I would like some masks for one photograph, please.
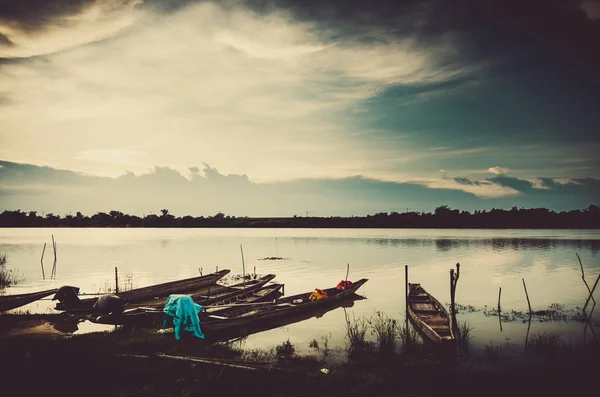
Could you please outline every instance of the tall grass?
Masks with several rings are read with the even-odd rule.
[[[407,323],[405,321],[405,325],[399,325],[397,328],[397,332],[402,344],[402,351],[405,353],[409,353],[417,351],[420,345],[419,337],[415,329]]]
[[[551,332],[538,332],[529,336],[528,343],[528,349],[535,352],[544,354],[545,353],[553,353],[560,349],[564,344],[559,334]]]
[[[394,354],[397,335],[397,320],[390,318],[384,313],[378,311],[367,321],[372,330],[371,333],[376,335],[379,352],[382,354]]]
[[[471,326],[467,321],[458,324],[459,333],[458,331],[458,344],[461,349],[465,352],[469,352],[469,347],[470,341],[472,337],[471,332],[475,327]]]
[[[0,254],[0,289],[2,289],[18,283],[20,281],[16,273],[11,270],[7,270],[5,266],[8,260],[7,253],[2,253],[4,254]]]
[[[345,318],[346,320],[345,327],[347,342],[347,348],[348,356],[351,358],[357,357],[364,354],[368,349],[369,345],[365,338],[366,333],[368,328],[367,323],[363,317],[356,319],[353,314],[352,322],[345,311]]]

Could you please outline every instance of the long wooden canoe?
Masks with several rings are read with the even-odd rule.
[[[165,298],[172,294],[194,293],[203,288],[213,285],[230,272],[227,268],[218,272],[202,276],[168,282],[125,291],[116,294],[128,303],[146,302],[158,298]],[[70,302],[61,301],[56,295],[54,299],[59,299],[59,303],[56,304],[55,309],[66,311],[72,313],[92,313],[96,311],[92,307],[96,302],[98,298],[75,299],[77,300]]]
[[[356,291],[369,280],[361,279],[353,284],[351,288],[340,290],[333,288],[325,289],[329,297],[318,300],[309,300],[312,291],[278,299],[272,303],[236,304],[226,310],[209,308],[199,314],[201,331],[211,340],[230,336],[246,335],[256,329],[268,329],[289,323],[296,322],[303,318],[309,318],[327,311],[332,307],[337,307],[346,300],[352,301],[356,296]],[[99,316],[91,321],[107,324],[119,324],[138,325],[151,322],[155,325],[161,326],[164,316],[159,317],[162,313],[145,313],[138,311],[127,318],[123,315],[117,316]]]
[[[186,294],[191,296],[193,300],[197,303],[205,306],[215,304],[232,302],[244,297],[249,296],[263,287],[267,283],[275,278],[275,274],[269,274],[257,279],[244,281],[230,286],[226,286],[218,284],[203,287],[198,290]],[[141,307],[158,308],[162,310],[168,297],[163,298],[137,302],[132,305],[128,305],[128,308]]]
[[[23,294],[0,296],[0,312],[2,312],[17,308],[33,302],[50,295],[56,293],[57,289],[51,289],[43,291]]]
[[[151,328],[156,327],[162,327],[164,320],[164,313],[162,308],[150,307],[135,307],[124,311],[121,313],[113,313],[109,315],[103,315],[96,317],[93,316],[89,318],[93,322],[105,324],[131,326]],[[209,306],[201,301],[196,301],[196,303],[207,306],[211,313],[217,315],[221,315],[231,312],[244,305],[250,305],[259,304],[272,301],[280,297],[283,284],[270,284],[272,285],[262,286],[256,290],[252,291],[247,291],[239,295],[235,301],[229,304],[225,300]],[[200,317],[206,317],[206,313],[201,313]]]
[[[440,345],[452,345],[455,341],[448,313],[442,304],[434,297],[422,288],[420,284],[410,282],[409,287],[408,305],[407,309],[409,318],[415,327],[425,339]]]

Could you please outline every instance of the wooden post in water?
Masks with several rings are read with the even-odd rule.
[[[408,265],[405,265],[405,307],[407,310],[408,306]]]
[[[501,309],[501,287],[499,287],[498,304],[498,313],[500,313]]]
[[[595,290],[600,279],[600,274],[599,274],[594,285],[586,302],[583,308],[583,312],[585,313],[585,311],[589,303],[590,299],[593,299],[593,294]]]
[[[498,305],[498,315],[499,321],[500,331],[503,332],[502,326],[501,315],[501,287],[499,287]]]
[[[405,265],[405,328],[404,332],[408,333],[409,319],[408,307],[409,305],[408,299],[409,295],[409,286],[408,269],[408,265]]]
[[[578,254],[576,253],[580,266],[582,274],[582,279],[587,288],[589,294],[590,293],[591,293],[590,287],[585,279],[585,276],[583,267],[582,262]],[[592,295],[592,299],[595,305],[596,302]]]
[[[42,272],[43,280],[45,280],[45,275],[43,262],[44,252],[45,254],[46,243],[44,243],[43,251],[41,257],[41,268]]]
[[[349,271],[349,263],[347,263],[347,271],[345,281],[343,288],[345,290],[347,286],[348,277]]]
[[[56,272],[57,256],[56,251],[57,253],[56,246],[56,245],[53,234],[52,235],[52,240],[53,246],[54,258],[53,267],[51,273],[51,279],[55,279],[56,277]]]
[[[119,268],[115,267],[115,294],[117,294],[119,293],[118,280],[118,269]]]
[[[245,264],[244,258],[242,245],[240,244],[241,255],[243,268],[243,276],[242,278],[243,282],[245,282]],[[245,297],[247,297],[246,292],[245,283],[243,284],[243,288]]]
[[[455,284],[454,273],[454,269],[450,269],[450,293],[451,305],[450,307],[451,311],[451,315],[454,319],[455,309],[455,302],[454,297],[455,299],[454,290]]]
[[[524,288],[526,295],[527,300],[529,309],[529,316],[531,319],[532,313],[532,311],[528,294],[524,278],[522,278],[522,283],[523,281]]]

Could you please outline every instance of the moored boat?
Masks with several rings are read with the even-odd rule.
[[[307,292],[287,297],[279,298],[273,302],[253,303],[240,303],[221,308],[217,306],[207,307],[199,313],[200,325],[202,331],[208,338],[213,339],[226,335],[238,335],[247,333],[252,329],[267,329],[288,323],[296,322],[326,312],[331,307],[337,307],[346,300],[352,300],[357,296],[355,292],[369,280],[361,279],[345,289],[332,288],[320,290],[321,298],[312,300],[314,291]],[[152,324],[161,327],[164,316],[162,312],[152,311],[145,311],[139,309],[134,312],[112,315],[99,316],[91,321],[105,324],[128,325]]]
[[[50,295],[56,293],[57,289],[50,289],[48,290],[31,293],[0,296],[0,312],[11,310],[25,305],[33,302]]]
[[[410,282],[409,286],[408,305],[407,309],[409,318],[424,339],[440,345],[454,345],[455,339],[450,322],[450,319],[447,311],[441,303],[434,297],[422,288],[420,284]]]
[[[231,270],[225,269],[215,273],[186,279],[173,281],[139,288],[121,292],[116,294],[126,302],[131,304],[139,302],[145,302],[155,299],[165,298],[172,294],[195,293],[209,286],[214,285],[216,286],[216,282],[228,274]],[[66,311],[70,313],[91,313],[95,312],[94,305],[99,298],[92,298],[80,299],[77,295],[79,288],[66,286],[60,288],[52,300],[59,300],[55,308],[57,310]]]
[[[153,327],[161,327],[164,322],[164,316],[163,308],[151,307],[136,307],[131,309],[127,309],[121,313],[113,313],[96,317],[93,316],[89,319],[93,322],[105,324],[120,325],[152,328]],[[206,309],[213,315],[223,315],[231,312],[245,305],[251,305],[262,304],[273,301],[280,297],[283,284],[271,284],[259,288],[253,291],[247,290],[233,300],[217,302],[211,305],[206,305]],[[205,317],[207,312],[201,312],[200,316]],[[196,303],[203,305],[202,301],[196,301]]]

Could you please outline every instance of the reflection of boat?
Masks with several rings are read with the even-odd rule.
[[[199,314],[201,331],[210,339],[220,338],[224,335],[232,336],[257,332],[300,321],[314,316],[318,316],[356,297],[356,292],[368,279],[361,279],[346,289],[329,288],[322,291],[328,294],[326,298],[314,300],[309,299],[313,291],[278,299],[272,303],[238,304],[224,310],[215,310],[209,309]],[[102,323],[114,324],[125,323],[132,325],[137,325],[142,322],[146,322],[147,313],[137,313],[124,320],[125,315],[115,316],[100,316],[94,321]],[[138,321],[133,320],[136,316],[140,316]]]
[[[430,294],[423,289],[420,284],[412,283],[409,285],[410,289],[408,299],[408,314],[410,319],[415,327],[424,338],[438,344],[453,344],[455,341],[447,311],[441,303]]]
[[[2,296],[0,296],[0,312],[6,311],[20,307],[33,302],[50,295],[56,292],[58,289],[51,289],[32,293],[21,294]]]
[[[165,298],[172,294],[197,293],[214,284],[230,272],[230,270],[226,269],[218,272],[202,276],[168,282],[130,290],[118,293],[117,295],[128,303],[146,302],[157,298]],[[58,310],[64,310],[75,313],[90,313],[96,311],[93,307],[98,298],[79,299],[77,293],[79,289],[75,287],[62,287],[52,299],[60,302],[54,307]]]

